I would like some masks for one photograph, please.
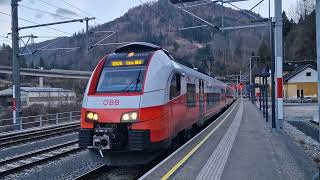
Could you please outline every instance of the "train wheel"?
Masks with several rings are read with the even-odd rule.
[[[184,143],[188,141],[192,136],[192,129],[187,129],[183,131],[181,135],[182,137],[182,142]]]
[[[169,149],[169,153],[170,151],[171,153],[178,149],[181,145],[181,136],[178,135],[172,140],[171,145]]]

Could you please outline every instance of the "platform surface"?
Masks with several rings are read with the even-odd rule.
[[[175,152],[139,179],[211,179],[216,180],[220,179],[225,180],[253,180],[257,179],[262,180],[294,180],[311,179],[317,171],[316,165],[313,162],[303,151],[303,149],[298,146],[286,135],[282,133],[272,131],[270,127],[270,123],[266,123],[257,107],[252,104],[247,100],[238,100],[222,115],[204,130]]]

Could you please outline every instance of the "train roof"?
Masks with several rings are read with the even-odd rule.
[[[134,50],[136,52],[141,52],[152,51],[161,50],[162,48],[156,45],[150,43],[140,42],[133,42],[120,47],[115,50],[115,53],[128,53]]]
[[[193,69],[190,64],[190,68],[189,65],[189,63],[178,61],[170,54],[168,50],[164,49],[159,46],[150,43],[142,42],[134,42],[121,46],[115,50],[115,53],[129,53],[133,51],[136,52],[149,52],[153,51],[162,50],[171,60],[175,68],[178,69],[182,70],[188,73],[196,76],[199,78],[206,79],[206,80],[210,79],[214,79],[217,82],[222,84],[226,84],[223,82],[218,80],[213,77],[209,76],[208,75],[204,73]]]

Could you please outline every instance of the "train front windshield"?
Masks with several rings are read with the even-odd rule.
[[[150,53],[146,53],[130,54],[122,53],[120,54],[113,54],[109,56],[106,60],[104,67],[100,76],[96,91],[96,92],[101,93],[107,93],[128,92],[141,92],[143,87],[146,70],[147,62],[150,57]]]
[[[142,89],[144,79],[145,69],[144,67],[135,67],[133,68],[106,68],[102,71],[97,88],[97,92],[110,92],[108,93],[117,92],[140,92]]]

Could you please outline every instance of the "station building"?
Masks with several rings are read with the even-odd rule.
[[[55,88],[33,87],[21,87],[21,104],[23,107],[27,107],[32,105],[35,104],[41,104],[45,106],[56,107],[63,104],[71,104],[76,103],[76,93],[70,90],[66,90],[61,88]],[[0,91],[0,106],[5,107],[12,106],[12,88],[10,88]]]
[[[312,65],[313,64],[296,65],[292,65],[284,64],[284,68],[283,73],[284,73],[283,80],[283,87],[284,99],[287,100],[298,100],[302,98],[310,98],[315,101],[317,100],[317,70],[316,66]],[[256,77],[255,80],[255,84],[259,85],[263,82],[262,81],[260,77]],[[260,94],[260,89],[258,87],[254,90],[257,98]],[[270,78],[268,78],[268,83],[270,86]],[[271,90],[269,87],[269,94],[271,94]]]
[[[284,75],[283,79],[284,83],[284,97],[287,99],[296,99],[308,97],[316,99],[317,97],[317,81],[318,83],[317,76],[317,71],[316,67],[310,64],[306,64],[308,65],[299,66],[294,70]]]

